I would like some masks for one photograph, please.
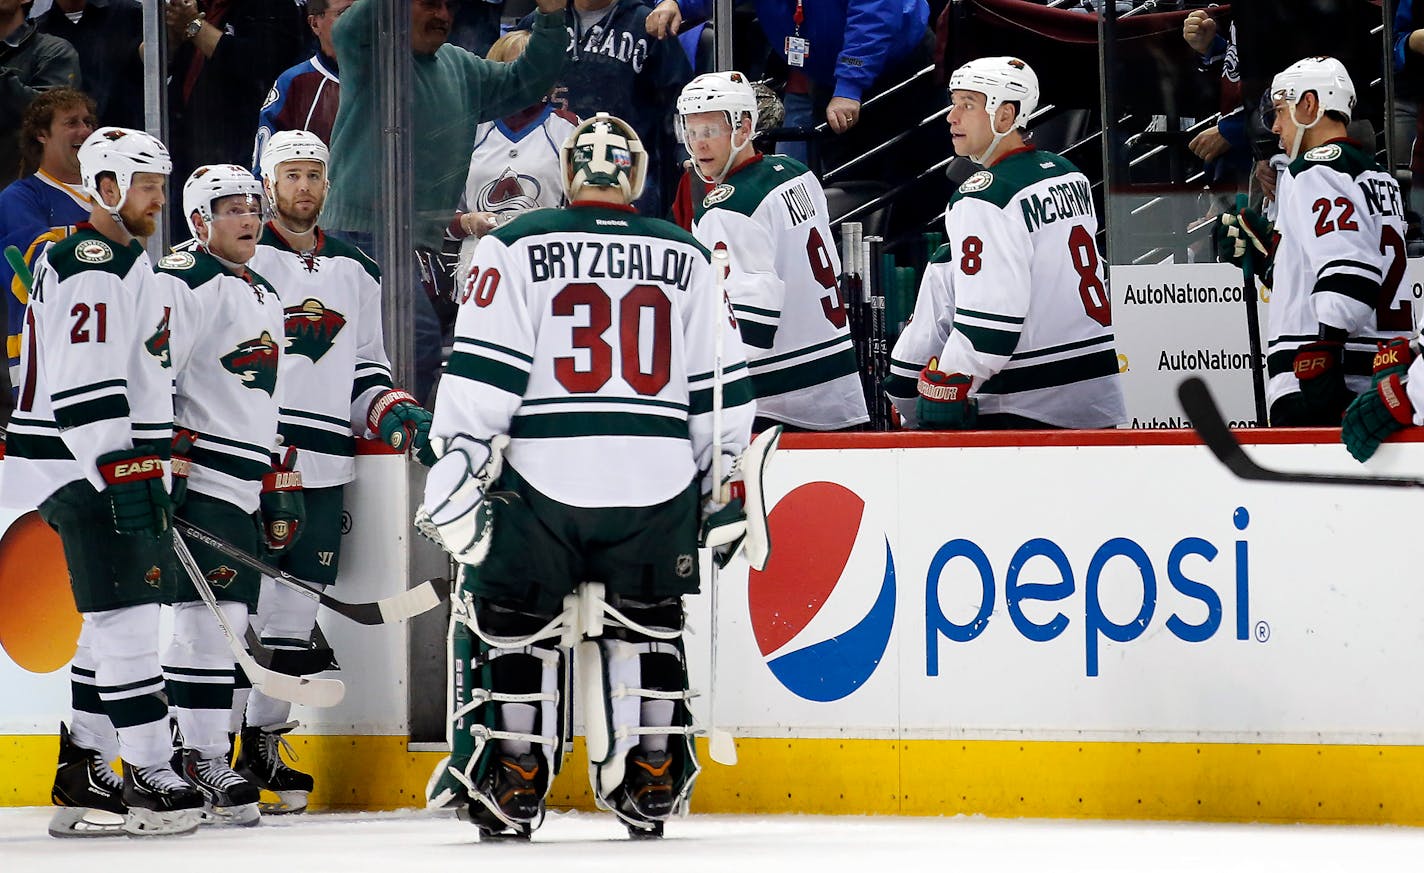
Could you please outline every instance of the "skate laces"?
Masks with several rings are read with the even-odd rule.
[[[90,769],[103,786],[119,792],[122,791],[122,778],[100,752],[95,751],[90,753],[91,758]]]
[[[221,755],[211,758],[197,758],[195,769],[199,778],[221,790],[245,784],[246,780],[230,768]]]
[[[263,757],[267,759],[274,770],[287,767],[282,759],[279,749],[284,750],[293,762],[299,760],[299,756],[292,745],[285,737],[286,733],[299,726],[299,721],[290,721],[285,723],[264,728],[260,728],[263,744]]]
[[[136,781],[141,783],[150,790],[156,792],[182,792],[191,790],[187,782],[175,773],[166,763],[149,767],[134,767]]]

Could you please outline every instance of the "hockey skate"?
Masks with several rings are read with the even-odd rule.
[[[186,834],[196,830],[202,820],[203,795],[165,764],[140,768],[125,764],[123,780],[123,800],[128,809],[122,831],[132,836],[150,836]]]
[[[123,780],[99,752],[79,746],[72,740],[66,725],[61,722],[58,764],[52,790],[52,802],[57,807],[48,826],[49,835],[59,838],[124,835],[123,824],[127,809],[123,801]]]
[[[480,829],[481,839],[505,839],[528,840],[543,817],[544,780],[546,776],[539,755],[532,753],[520,755],[497,754],[480,786],[480,791],[460,813],[460,817],[473,822]]]
[[[259,789],[276,794],[277,802],[260,802],[262,813],[273,814],[299,813],[305,811],[314,783],[313,776],[288,766],[283,760],[281,753],[284,748],[294,761],[296,756],[284,735],[297,726],[297,721],[265,727],[244,727],[238,753],[233,769],[241,776]]]
[[[258,787],[230,768],[225,755],[203,758],[196,750],[186,749],[181,752],[181,776],[203,795],[202,818],[205,824],[252,826],[261,823],[258,805],[260,794]]]
[[[643,751],[635,747],[627,755],[625,776],[617,800],[617,809],[628,828],[630,837],[637,839],[654,839],[662,837],[664,821],[674,812],[675,796],[673,757],[666,751]]]

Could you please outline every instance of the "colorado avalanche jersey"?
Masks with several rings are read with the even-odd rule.
[[[170,302],[139,241],[122,246],[83,223],[75,233],[51,246],[38,260],[22,333],[17,405],[8,429],[5,462],[0,464],[0,494],[11,507],[32,507],[69,483],[86,478],[100,492],[107,486],[95,466],[98,455],[139,446],[168,458],[173,421],[173,374],[169,340]]]
[[[888,375],[883,387],[898,412],[905,428],[918,427],[916,410],[918,375],[929,359],[940,354],[954,325],[955,305],[953,282],[954,265],[953,250],[949,244],[942,244],[932,255],[921,280],[911,320],[897,341],[890,358]]]
[[[727,249],[730,271],[725,286],[739,324],[756,395],[758,415],[798,427],[816,430],[835,430],[868,421],[846,309],[837,291],[840,262],[830,227],[824,192],[816,178],[800,163],[781,155],[757,155],[733,171],[694,206],[693,234],[708,249]]]
[[[1118,427],[1125,419],[1107,288],[1095,240],[1098,227],[1088,179],[1059,155],[1028,148],[1010,154],[966,180],[951,199],[946,220],[951,271],[936,280],[947,290],[953,311],[953,327],[936,353],[930,340],[940,319],[914,317],[896,346],[897,372],[907,377],[938,354],[940,371],[971,375],[980,414],[1013,414],[1058,427],[1085,428]]]
[[[1301,390],[1292,368],[1297,349],[1319,338],[1319,325],[1342,329],[1349,333],[1345,354],[1346,385],[1357,393],[1369,387],[1376,339],[1410,334],[1415,326],[1408,285],[1400,288],[1406,265],[1404,208],[1398,181],[1352,141],[1338,139],[1306,151],[1279,177],[1277,231],[1280,235],[1273,264],[1270,301],[1268,307],[1268,402]]]
[[[504,459],[537,490],[565,504],[583,507],[652,506],[680,494],[711,461],[714,329],[735,331],[730,313],[717,294],[706,250],[688,233],[667,222],[615,207],[577,202],[568,208],[527,213],[481,239],[471,271],[461,288],[454,349],[437,398],[432,437],[464,433],[483,439],[505,432],[512,438]],[[724,342],[722,446],[725,453],[740,453],[748,443],[755,406],[740,342]]]
[[[520,129],[512,129],[504,119],[481,123],[477,128],[460,211],[494,212],[506,220],[515,214],[537,208],[558,206],[564,203],[559,154],[560,147],[577,124],[576,116],[546,104],[543,110]]]
[[[365,420],[374,395],[392,386],[389,361],[383,346],[379,267],[358,248],[317,231],[317,246],[309,253],[297,252],[270,223],[249,265],[276,288],[283,305],[286,345],[281,357],[279,378],[283,397],[279,429],[285,446],[298,447],[297,466],[306,488],[342,485],[354,478],[355,436],[370,436]]]
[[[189,490],[231,503],[246,513],[258,509],[262,477],[269,471],[278,442],[278,370],[284,336],[282,304],[269,282],[247,268],[234,272],[209,253],[197,248],[171,253],[158,261],[158,275],[171,288],[174,365],[176,369],[175,425],[198,435],[190,454]]]

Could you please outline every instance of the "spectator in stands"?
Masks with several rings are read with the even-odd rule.
[[[785,97],[786,125],[794,127],[809,127],[822,116],[836,134],[843,134],[859,124],[862,104],[877,81],[894,82],[905,79],[917,64],[929,62],[928,30],[929,8],[927,0],[755,0],[756,13],[772,49],[792,68]],[[683,16],[697,20],[710,16],[712,0],[677,0]],[[782,143],[779,150],[804,162],[807,158],[804,143]],[[661,3],[658,12],[666,15]]]
[[[64,40],[38,32],[34,23],[26,20],[30,0],[0,0],[0,186],[7,185],[17,178],[19,166],[19,140],[15,132],[19,130],[22,114],[31,101],[44,91],[60,87],[77,87],[81,78],[79,59],[76,50]]]
[[[289,0],[171,0],[165,11],[170,48],[169,111],[170,130],[168,144],[173,162],[172,179],[185,179],[199,165],[245,163],[250,155],[260,107],[270,82],[301,56],[301,20],[300,9]],[[183,239],[189,236],[186,217],[176,208],[171,213],[173,238]]]
[[[1424,4],[1409,0],[1399,0],[1394,21],[1395,43],[1392,54],[1392,64],[1395,75],[1397,100],[1408,99],[1417,101],[1424,98]],[[1416,107],[1414,137],[1408,165],[1413,177],[1409,195],[1411,212],[1424,213],[1424,114]],[[1411,226],[1412,233],[1418,229]]]
[[[57,88],[40,95],[25,109],[20,126],[22,178],[0,191],[0,249],[13,244],[31,265],[48,244],[67,237],[75,224],[88,218],[92,200],[82,189],[77,149],[96,127],[96,103],[91,97],[71,88]],[[6,262],[0,262],[0,298],[6,311],[8,372],[18,366],[23,316],[29,295]],[[0,427],[8,420],[11,394],[7,387],[0,394]]]
[[[263,147],[272,134],[285,130],[304,130],[312,132],[328,145],[338,107],[340,86],[337,63],[331,35],[333,25],[351,4],[353,0],[306,0],[307,23],[318,40],[318,50],[313,56],[283,72],[269,91],[260,111],[252,162],[255,171],[260,172],[258,165]]]
[[[39,31],[68,41],[77,51],[82,74],[82,90],[94,97],[98,107],[97,119],[100,126],[119,126],[137,129],[144,128],[142,39],[143,13],[138,0],[54,0],[54,5],[34,19]]]
[[[1198,9],[1189,13],[1183,21],[1183,40],[1197,53],[1199,66],[1205,70],[1219,68],[1220,96],[1219,103],[1220,117],[1216,124],[1197,134],[1187,146],[1196,156],[1205,161],[1209,181],[1235,182],[1250,173],[1251,159],[1250,143],[1246,129],[1246,108],[1241,101],[1241,89],[1234,28],[1230,30],[1231,39],[1223,37],[1214,18],[1205,10]]]
[[[453,20],[450,30],[449,42],[477,55],[485,56],[501,35],[502,13],[506,0],[465,0],[453,10]]]
[[[675,178],[676,152],[669,121],[680,89],[692,79],[692,67],[678,42],[650,37],[647,20],[651,11],[641,0],[573,0],[570,27],[569,61],[559,81],[553,102],[565,101],[567,108],[580,118],[589,118],[601,110],[631,123],[647,151],[650,169],[643,193],[635,205],[644,214],[664,216],[668,208],[664,195]]]
[[[468,172],[470,152],[478,123],[499,118],[537,101],[552,88],[564,66],[567,41],[563,12],[567,0],[539,0],[528,46],[520,59],[508,64],[490,62],[447,42],[452,19],[448,0],[413,0],[411,36],[414,59],[411,123],[413,141],[420,144],[420,168],[414,180],[414,241],[418,247],[437,252]],[[331,195],[324,212],[324,223],[383,261],[383,253],[374,246],[374,234],[380,214],[380,186],[372,184],[373,171],[380,165],[379,74],[373,62],[377,0],[356,0],[333,28],[333,41],[346,85],[332,133]],[[415,306],[416,396],[424,402],[440,364],[441,339],[438,316],[424,295],[418,295]]]

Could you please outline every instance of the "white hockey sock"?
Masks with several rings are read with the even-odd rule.
[[[674,708],[674,701],[668,700],[644,700],[641,705],[641,722],[643,726],[654,726],[663,727],[671,724]],[[668,734],[646,734],[642,736],[640,745],[646,750],[652,752],[666,752],[668,744]]]
[[[162,763],[170,758],[170,744],[167,727],[167,710],[163,699],[164,684],[158,657],[158,628],[160,608],[156,603],[86,614],[86,623],[92,624],[89,642],[96,665],[95,673],[99,695],[105,711],[117,730],[119,751],[125,761],[141,767]]]
[[[186,748],[195,749],[205,758],[226,754],[229,747],[228,734],[231,718],[235,660],[220,626],[204,603],[182,603],[174,606],[173,640],[164,656],[164,671],[167,678],[170,698]],[[242,635],[247,627],[248,615],[245,604],[220,601],[219,606],[235,634]]]
[[[498,723],[501,730],[523,733],[533,733],[537,710],[534,705],[521,703],[504,703],[499,706]],[[500,741],[501,750],[512,755],[522,755],[531,752],[532,743],[528,741],[504,739]]]

